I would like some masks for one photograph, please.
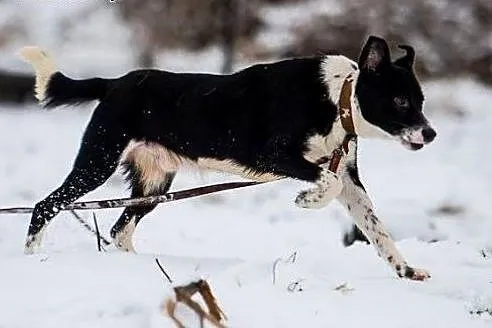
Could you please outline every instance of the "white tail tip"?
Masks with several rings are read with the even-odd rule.
[[[35,70],[36,75],[35,90],[35,95],[39,102],[44,101],[46,96],[46,91],[51,77],[57,70],[55,65],[51,57],[44,51],[40,48],[35,46],[29,46],[21,49],[20,54],[24,59],[24,60],[32,65]]]

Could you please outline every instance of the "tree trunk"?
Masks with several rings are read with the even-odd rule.
[[[233,68],[235,53],[235,43],[237,35],[238,26],[238,18],[239,0],[223,0],[222,18],[223,22],[222,37],[223,56],[224,60],[222,68],[222,73],[226,74],[232,72]]]

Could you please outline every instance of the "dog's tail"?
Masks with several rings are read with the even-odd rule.
[[[50,56],[44,51],[38,47],[32,46],[21,48],[20,53],[25,60],[33,66],[36,75],[34,91],[38,101],[46,107],[54,107],[62,105],[74,105],[93,100],[101,100],[106,94],[109,88],[110,79],[95,78],[82,80],[75,80],[68,77],[58,71],[54,62]]]

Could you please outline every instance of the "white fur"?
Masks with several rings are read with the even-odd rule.
[[[327,86],[329,91],[330,99],[333,103],[338,104],[339,96],[340,98],[341,91],[345,78],[350,75],[356,80],[359,73],[358,64],[344,56],[340,55],[334,56],[325,56],[321,64],[321,76],[323,81]],[[354,88],[355,86],[355,80],[354,82]]]
[[[180,167],[186,165],[193,165],[192,161],[180,156],[175,153],[156,143],[140,141],[137,142],[132,140],[125,149],[122,155],[121,162],[129,162],[133,164],[139,172],[141,176],[144,194],[146,195],[157,189],[161,184],[165,178],[167,173],[174,172]]]
[[[412,143],[417,144],[423,144],[425,143],[423,134],[422,132],[424,127],[419,127],[417,128],[410,128],[404,129],[400,137],[404,140],[403,141]]]
[[[32,46],[22,48],[20,52],[25,61],[29,63],[34,67],[36,76],[35,89],[35,95],[39,102],[43,102],[46,97],[46,90],[51,77],[57,70],[53,60],[47,53],[40,48]]]
[[[338,55],[336,56],[326,56],[322,62],[320,67],[322,80],[326,85],[330,95],[330,99],[333,103],[338,104],[340,95],[344,81],[347,76],[352,75],[355,79],[358,75],[358,69],[356,63],[344,56]],[[310,137],[307,141],[307,151],[303,154],[305,159],[313,163],[323,157],[330,157],[333,150],[341,144],[346,133],[342,126],[340,119],[338,115],[336,120],[329,135],[324,136],[317,134]],[[353,84],[357,83],[354,80]]]
[[[132,217],[130,222],[120,231],[116,234],[113,240],[114,245],[119,249],[122,251],[127,252],[135,252],[135,251],[132,240],[134,232],[136,228],[136,226],[135,217]]]
[[[202,169],[218,171],[224,172],[240,176],[244,178],[250,179],[256,181],[262,182],[271,181],[277,180],[283,177],[274,174],[268,173],[258,173],[254,172],[249,169],[234,162],[229,160],[218,160],[211,158],[198,158],[197,163],[198,167]]]
[[[297,197],[295,201],[296,205],[302,208],[316,209],[323,208],[340,194],[343,188],[342,182],[337,175],[326,168],[321,171],[320,177],[316,183],[316,187],[306,191],[302,191]]]
[[[25,244],[24,252],[27,256],[28,255],[34,254],[35,250],[39,248],[41,246],[41,242],[43,238],[44,233],[46,229],[46,225],[44,225],[40,231],[37,234],[33,235],[28,235]]]

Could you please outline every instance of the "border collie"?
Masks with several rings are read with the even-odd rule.
[[[409,266],[396,247],[389,234],[374,212],[372,204],[359,178],[357,166],[357,139],[353,137],[336,173],[319,163],[320,158],[330,158],[333,150],[340,146],[346,135],[337,106],[344,82],[349,75],[353,79],[351,105],[356,136],[393,139],[412,150],[418,150],[437,136],[422,111],[424,97],[413,69],[415,53],[411,46],[399,46],[407,53],[392,63],[388,45],[384,39],[372,35],[364,45],[357,63],[341,55],[290,59],[272,63],[255,65],[230,75],[179,73],[149,69],[134,70],[121,77],[112,79],[97,78],[74,80],[61,73],[47,54],[36,46],[22,49],[23,56],[36,70],[35,96],[46,107],[72,105],[94,100],[100,101],[86,129],[72,170],[61,185],[43,200],[36,204],[28,230],[25,251],[28,255],[40,246],[42,234],[48,223],[67,205],[103,184],[121,164],[126,169],[133,197],[164,194],[168,191],[178,168],[187,165],[228,172],[259,181],[268,181],[287,177],[313,183],[313,188],[299,193],[294,203],[303,208],[321,208],[336,198],[346,207],[356,224],[355,232],[362,232],[399,276],[421,281],[431,276],[426,271]],[[132,236],[138,222],[156,206],[126,207],[110,231],[116,247],[125,251],[133,251]]]

